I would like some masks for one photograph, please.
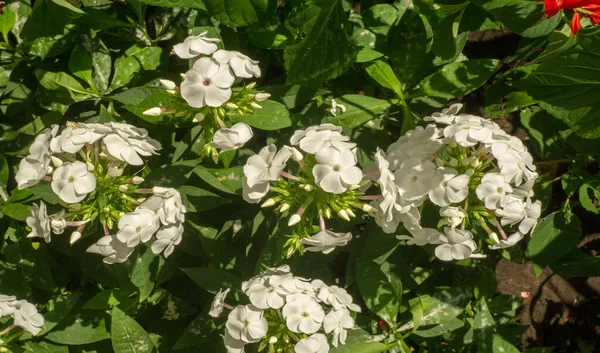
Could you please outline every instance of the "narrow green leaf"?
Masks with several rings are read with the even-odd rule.
[[[255,109],[253,113],[248,113],[243,116],[235,114],[227,114],[230,120],[234,123],[239,122],[243,122],[253,127],[263,130],[279,130],[291,126],[292,123],[289,114],[289,112],[283,104],[271,100],[268,100],[258,103],[263,107],[259,109]]]
[[[229,288],[239,288],[241,285],[241,280],[230,272],[215,268],[199,267],[197,268],[182,268],[181,270],[193,280],[197,285],[206,290],[212,292],[216,292],[222,289]]]
[[[154,281],[164,262],[164,258],[153,254],[149,247],[146,247],[138,256],[134,265],[131,276],[131,281],[139,290],[140,296],[138,301],[143,302],[151,294],[154,287]]]
[[[400,98],[401,97],[403,98],[402,88],[400,82],[393,71],[391,67],[385,61],[381,60],[376,60],[376,61],[367,66],[366,70],[370,77],[374,79],[378,83],[382,86],[391,90]]]
[[[45,324],[43,329],[38,335],[40,336],[46,333],[51,331],[54,327],[66,317],[77,303],[78,300],[82,293],[72,293],[72,294],[65,296],[58,297],[52,300],[48,304],[49,309],[48,313],[44,314]]]
[[[336,98],[336,102],[345,106],[346,107],[346,111],[335,116],[325,118],[322,122],[329,122],[338,125],[350,128],[355,128],[372,120],[392,105],[389,101],[362,95],[349,94],[338,98]]]
[[[117,307],[112,308],[111,333],[111,340],[114,353],[149,353],[154,352],[155,345],[148,334],[140,324]]]
[[[528,245],[529,254],[533,262],[542,268],[557,261],[571,250],[575,248],[581,236],[581,223],[577,217],[572,215],[569,223],[563,213],[554,213],[547,216],[540,221],[532,235]]]
[[[56,325],[53,330],[45,335],[46,339],[56,343],[70,345],[79,345],[88,344],[108,339],[112,336],[106,330],[105,320],[103,315],[98,315],[97,311],[80,310],[70,314]]]
[[[71,91],[82,94],[88,94],[88,93],[75,78],[63,72],[51,72],[39,69],[36,69],[34,72],[40,83],[42,85],[49,90],[55,90],[63,87]]]

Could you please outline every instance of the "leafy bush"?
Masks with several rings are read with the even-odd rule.
[[[5,3],[0,18],[0,108],[2,112],[0,154],[0,351],[69,353],[232,352],[360,353],[395,352],[518,352],[524,329],[513,318],[523,298],[497,294],[495,268],[500,259],[532,264],[537,276],[547,268],[564,278],[600,276],[599,259],[577,245],[586,233],[596,231],[600,212],[600,95],[600,6],[597,1],[455,0],[307,0],[116,0],[17,0]],[[535,347],[527,352],[550,352],[553,348]]]

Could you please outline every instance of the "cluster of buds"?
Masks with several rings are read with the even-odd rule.
[[[202,126],[204,139],[211,142],[204,146],[203,155],[211,157],[217,164],[220,152],[238,149],[246,143],[253,135],[252,130],[247,124],[241,122],[228,127],[225,122],[229,113],[241,116],[252,113],[262,107],[259,103],[266,100],[271,96],[267,93],[254,91],[257,83],[251,82],[239,88],[231,88],[237,80],[261,77],[261,71],[258,62],[239,52],[219,49],[220,39],[208,37],[206,31],[199,35],[186,38],[184,42],[174,46],[173,53],[183,59],[191,59],[195,60],[190,70],[181,75],[183,80],[179,88],[174,81],[164,80],[159,80],[163,87],[176,98],[181,98],[168,107],[154,107],[147,110],[142,114],[153,116],[159,116],[165,114],[181,117],[190,117],[192,122]]]
[[[349,137],[343,135],[341,127],[330,124],[323,124],[296,131],[290,140],[290,146],[285,146],[278,150],[275,145],[266,146],[256,155],[250,157],[243,169],[243,197],[247,202],[258,203],[270,193],[275,194],[262,203],[262,207],[276,207],[279,212],[296,211],[289,218],[288,225],[294,228],[294,233],[286,243],[288,257],[296,252],[311,251],[329,253],[339,246],[346,245],[353,235],[349,233],[337,233],[327,229],[325,222],[333,217],[338,217],[347,221],[356,216],[355,211],[371,212],[374,208],[364,201],[379,197],[366,195],[363,190],[368,187],[370,181],[366,179],[358,166],[355,151],[356,144],[349,141]],[[285,171],[289,158],[297,162],[297,169],[292,172]],[[319,226],[314,225],[316,219]]]
[[[268,352],[327,353],[330,349],[330,343],[335,347],[345,344],[348,330],[354,328],[353,312],[361,312],[360,307],[355,304],[346,290],[335,285],[329,286],[320,280],[311,280],[293,276],[288,265],[276,268],[269,268],[265,272],[242,283],[242,290],[247,296],[251,304],[234,307],[225,303],[226,296],[230,289],[218,292],[213,302],[209,314],[214,317],[219,317],[225,308],[230,309],[225,328],[224,342],[228,353],[243,353],[247,344],[258,343],[258,351],[268,348]]]
[[[491,250],[511,247],[533,231],[541,212],[541,201],[534,201],[532,188],[537,177],[531,154],[519,139],[506,133],[496,124],[481,117],[458,113],[463,105],[455,104],[449,108],[424,119],[436,123],[409,131],[387,149],[387,154],[379,149],[376,158],[379,169],[378,182],[382,189],[382,200],[374,201],[375,219],[385,232],[394,233],[399,223],[403,223],[410,235],[402,235],[397,238],[405,241],[410,245],[436,244],[435,253],[439,259],[446,261],[485,256],[476,252],[478,245],[469,228],[480,226],[487,234]],[[420,210],[426,201],[439,208],[440,219],[437,224],[422,225]],[[506,227],[513,228],[513,234],[507,235]]]
[[[70,238],[71,245],[81,238],[85,227],[98,221],[103,227],[105,236],[97,243],[107,245],[100,250],[94,248],[90,251],[103,254],[107,263],[124,262],[139,242],[147,242],[155,232],[157,240],[152,247],[156,254],[164,250],[165,257],[172,253],[172,246],[180,241],[182,232],[185,209],[177,190],[164,188],[142,189],[138,187],[145,180],[137,175],[127,175],[128,167],[143,167],[143,157],[154,155],[161,149],[160,143],[149,137],[146,130],[127,124],[113,122],[104,124],[75,123],[69,122],[59,135],[58,125],[47,129],[35,139],[29,150],[30,154],[21,161],[16,177],[19,190],[43,182],[49,182],[52,190],[60,199],[60,210],[48,216],[48,206],[42,201],[32,206],[32,215],[25,220],[31,229],[28,237],[41,237],[47,242],[51,242],[51,233],[62,235],[67,227],[76,227]],[[110,231],[117,225],[120,231],[112,237]],[[162,246],[167,238],[171,243]],[[153,194],[149,199],[146,194]]]

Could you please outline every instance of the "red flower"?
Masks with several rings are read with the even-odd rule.
[[[544,0],[544,12],[548,18],[552,17],[560,11],[564,9],[575,10],[571,25],[571,30],[574,36],[577,34],[581,27],[580,21],[582,15],[589,18],[594,25],[600,24],[600,0]]]
[[[572,17],[571,28],[572,34],[575,35],[577,34],[581,27],[580,20],[580,16],[579,12],[576,11],[574,14],[573,19]]]

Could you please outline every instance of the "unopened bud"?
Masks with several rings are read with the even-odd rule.
[[[350,186],[350,190],[356,190],[362,187],[360,186],[362,185],[355,184]]]
[[[126,192],[127,192],[128,188],[128,186],[123,184],[121,185],[119,185],[118,190],[123,193]]]
[[[294,147],[291,148],[292,152],[292,159],[298,162],[302,160],[303,160],[303,155],[299,150]]]
[[[262,208],[266,208],[274,206],[276,203],[276,201],[272,198],[270,198],[264,202],[261,206]]]
[[[219,155],[217,153],[213,153],[212,155],[211,153],[211,157],[214,163],[217,164],[218,164],[219,160]]]
[[[154,195],[163,195],[167,193],[168,192],[168,188],[156,186],[152,188],[152,191]]]
[[[465,173],[466,174],[470,176],[472,176],[474,174],[474,170],[470,168],[466,170]]]
[[[54,165],[54,166],[58,168],[59,167],[63,164],[63,161],[60,159],[54,156],[51,156],[51,159]]]
[[[328,207],[324,212],[324,215],[327,219],[331,219],[332,215],[331,211]]]
[[[118,167],[114,166],[113,167],[109,167],[107,174],[111,177],[118,177],[122,175],[123,171],[123,169],[119,169]]]
[[[205,117],[203,113],[197,113],[192,120],[192,122],[197,123],[201,122],[203,121]]]
[[[239,106],[234,103],[230,102],[229,102],[225,104],[225,107],[230,110],[234,110],[239,109]]]
[[[290,207],[290,204],[286,203],[283,203],[280,208],[279,211],[283,213],[283,212],[287,211]]]
[[[347,212],[345,211],[347,210],[340,209],[342,210],[338,211],[338,216],[339,216],[343,219],[347,221],[350,221],[350,218]]]
[[[467,158],[462,159],[461,161],[461,165],[466,166],[470,164],[471,160],[471,159],[467,157]]]
[[[146,199],[147,198],[142,197],[135,200],[139,203],[143,203]]]
[[[496,244],[500,242],[498,235],[494,232],[493,232],[489,234],[489,236]]]
[[[269,344],[276,344],[278,341],[277,337],[275,336],[271,336],[269,339]]]
[[[219,117],[224,118],[226,116],[226,112],[225,111],[222,107],[218,107],[217,109],[217,113]]]
[[[314,190],[314,187],[312,186],[313,185],[307,184],[303,186],[303,189],[308,192],[309,192]]]
[[[268,93],[260,92],[262,93],[258,93],[255,95],[255,99],[257,102],[261,102],[266,100],[272,96]]]
[[[173,81],[162,79],[159,80],[159,81],[161,85],[167,89],[168,90],[175,90],[177,86]]]
[[[471,166],[475,168],[477,168],[481,165],[481,161],[477,158],[473,158],[471,161]]]
[[[363,211],[368,213],[376,211],[375,210],[375,208],[368,204],[364,204],[363,203],[362,208]]]
[[[51,166],[48,166],[47,170],[46,171],[47,174],[52,174],[54,170],[55,169]]]
[[[356,217],[355,213],[349,208],[345,209],[345,210],[349,216],[353,218]]]
[[[450,148],[455,148],[459,145],[455,142],[451,142],[449,145]]]
[[[288,222],[288,226],[293,226],[299,223],[301,219],[301,216],[297,214],[295,214],[291,216]]]
[[[78,231],[75,231],[71,233],[70,240],[69,239],[70,244],[73,244],[81,238],[82,234]]]
[[[138,185],[144,182],[144,178],[138,176],[134,176],[132,179],[133,184]]]
[[[262,109],[262,106],[255,102],[250,102],[250,106],[256,109]]]
[[[452,158],[449,163],[450,165],[450,166],[454,167],[458,166],[458,160],[456,158]]]
[[[248,84],[244,87],[249,90],[250,90],[256,87],[256,82],[252,82]]]
[[[89,172],[94,171],[95,167],[91,162],[86,162],[86,165]]]
[[[143,115],[152,116],[158,116],[162,115],[162,109],[159,107],[153,107],[143,112]]]
[[[438,157],[435,161],[437,167],[443,167],[445,164],[444,160],[443,160],[439,158]]]
[[[183,79],[185,79],[185,74],[184,73],[180,73],[180,77]]]

